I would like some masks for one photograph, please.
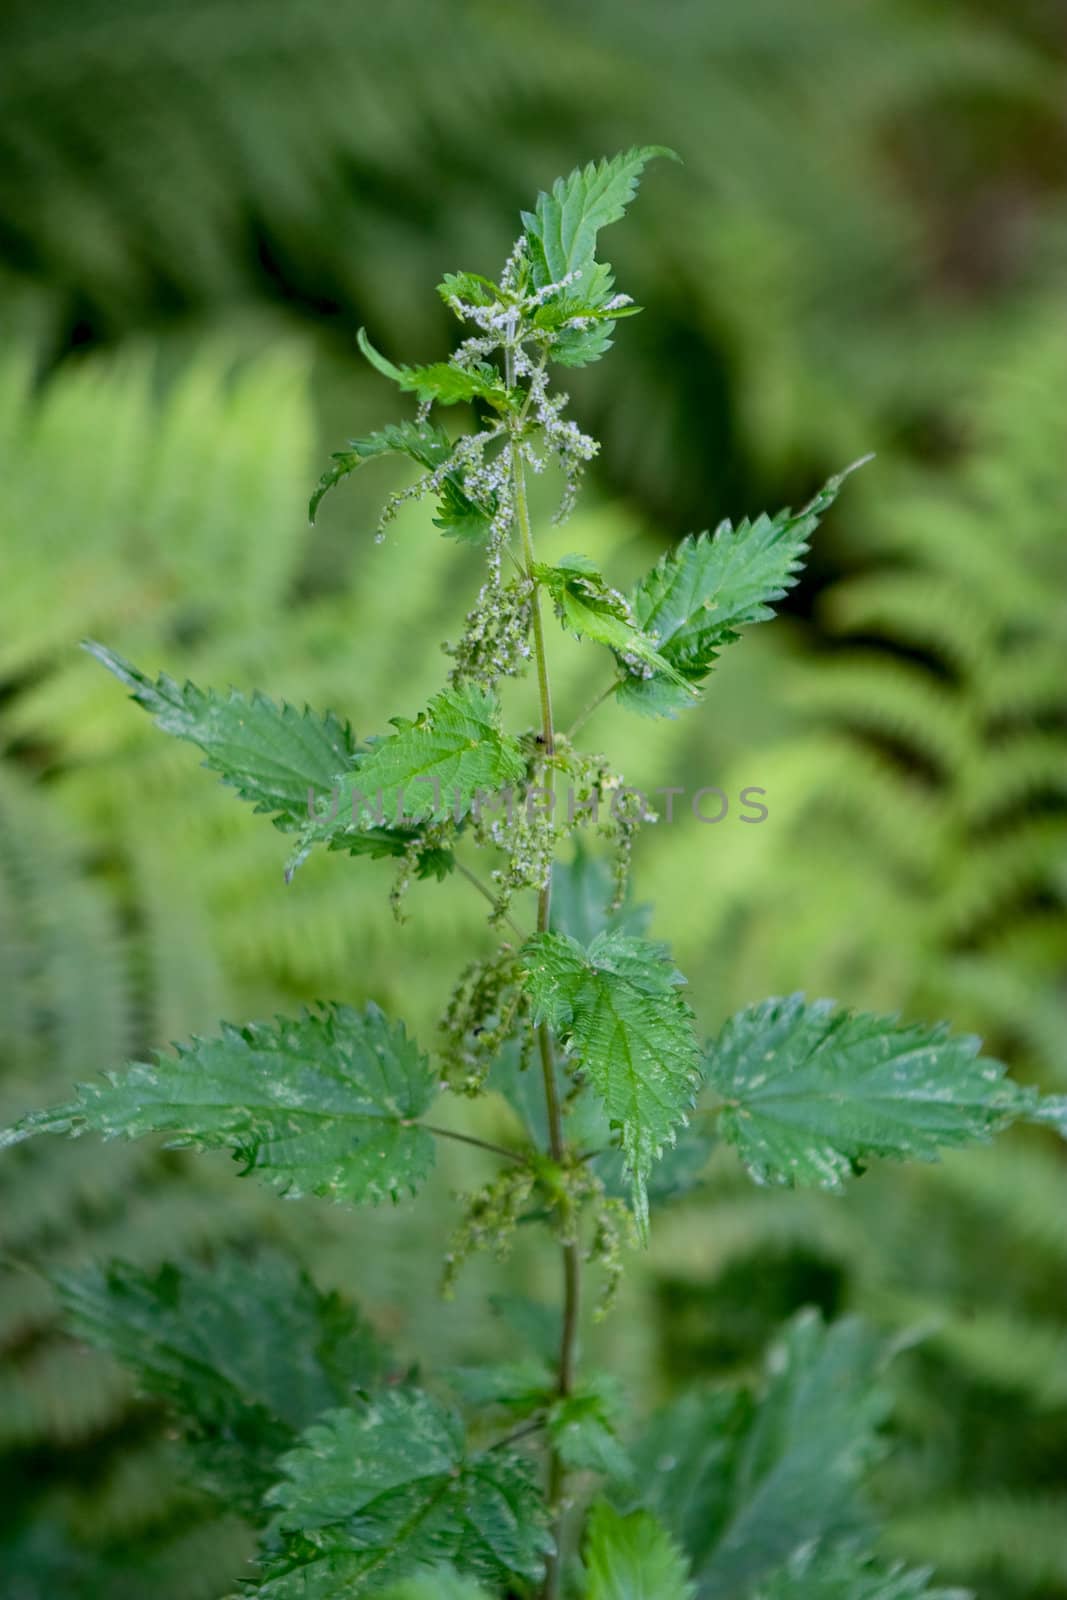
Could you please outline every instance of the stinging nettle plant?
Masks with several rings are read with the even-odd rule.
[[[345,1302],[322,1294],[280,1255],[169,1265],[154,1275],[122,1263],[56,1276],[73,1330],[113,1353],[180,1415],[197,1480],[261,1530],[257,1570],[241,1592],[268,1600],[332,1600],[369,1593],[405,1600],[569,1595],[591,1600],[899,1600],[931,1594],[929,1574],[879,1562],[860,1480],[881,1447],[880,1340],[853,1318],[828,1326],[804,1313],[787,1325],[760,1382],[689,1393],[640,1426],[629,1425],[615,1384],[579,1363],[585,1269],[601,1278],[595,1316],[608,1310],[626,1246],[648,1239],[651,1208],[698,1184],[715,1141],[733,1147],[756,1182],[837,1190],[874,1157],[928,1160],[1022,1119],[1065,1129],[1065,1102],[1012,1082],[971,1037],[790,996],[745,1008],[702,1047],[678,970],[626,899],[629,853],[647,806],[603,755],[580,749],[575,736],[609,696],[643,716],[674,716],[695,703],[719,653],[787,591],[844,473],[804,507],[686,538],[624,596],[582,555],[538,559],[528,510],[527,473],[561,469],[563,521],[598,445],[571,420],[549,374],[603,357],[617,321],[637,311],[597,253],[599,231],[620,219],[656,146],[580,168],[540,196],[497,283],[468,271],[447,275],[438,292],[470,332],[446,363],[396,366],[359,335],[369,361],[416,402],[415,415],[349,444],[321,479],[310,506],[372,457],[400,454],[422,469],[414,485],[388,501],[382,528],[409,497],[431,496],[441,533],[484,550],[487,575],[451,655],[449,681],[420,714],[361,746],[339,716],[148,677],[102,645],[87,646],[167,732],[198,745],[212,769],[294,840],[289,877],[313,848],[397,859],[396,908],[412,880],[462,875],[488,902],[498,950],[464,969],[445,1010],[434,1060],[375,1005],[324,1004],[295,1017],[231,1027],[80,1087],[73,1102],[25,1117],[1,1142],[43,1134],[166,1135],[172,1145],[223,1150],[287,1196],[321,1195],[355,1206],[415,1194],[431,1169],[438,1137],[466,1140],[498,1158],[499,1175],[469,1198],[445,1265],[449,1289],[472,1250],[506,1251],[519,1224],[544,1227],[561,1253],[561,1306],[510,1303],[530,1353],[510,1363],[414,1378]],[[607,650],[606,686],[565,735],[555,727],[547,639],[552,613],[567,631]],[[503,1096],[524,1134],[499,1145],[438,1125],[431,1108],[437,1096]],[[533,670],[541,714],[534,729],[505,730],[499,685]],[[455,438],[433,413],[460,403],[472,408],[474,427]],[[600,856],[577,841],[569,864],[556,859],[572,834],[604,840]]]

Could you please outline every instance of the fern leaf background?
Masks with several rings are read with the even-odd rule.
[[[967,447],[951,475],[909,467],[854,518],[862,531],[863,569],[829,589],[819,610],[826,634],[821,649],[791,660],[787,700],[797,718],[792,735],[727,765],[726,789],[760,775],[772,814],[761,839],[674,855],[664,834],[650,866],[674,918],[691,916],[680,954],[686,971],[699,964],[724,1013],[768,987],[799,987],[965,1020],[1025,1077],[1062,1087],[1067,1059],[1064,774],[1067,769],[1067,673],[1055,687],[1050,661],[1066,662],[1065,580],[1067,340],[1058,311],[1036,306],[1027,325],[1013,329],[982,387],[960,414]],[[899,1449],[882,1487],[899,1512],[890,1543],[991,1594],[1059,1595],[1065,1582],[1063,1533],[1054,1507],[1067,1412],[1062,1386],[1067,1332],[1062,1293],[1067,1169],[1057,1145],[1019,1133],[969,1158],[950,1157],[930,1170],[869,1174],[847,1219],[765,1197],[724,1202],[714,1211],[716,1242],[701,1254],[677,1219],[662,1259],[680,1252],[659,1286],[680,1360],[689,1327],[701,1327],[691,1359],[729,1359],[731,1318],[754,1328],[753,1273],[792,1270],[827,1297],[921,1336],[901,1368]]]

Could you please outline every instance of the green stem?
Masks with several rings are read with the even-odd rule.
[[[616,677],[586,705],[567,732],[568,740],[572,739],[580,729],[603,703],[613,694],[623,680]]]
[[[539,585],[534,574],[534,548],[527,501],[524,468],[514,432],[509,446],[517,521],[527,577],[533,582],[532,629],[540,701],[543,785],[551,808],[554,786],[555,735]],[[562,1244],[563,1286],[563,1316],[557,1368],[557,1393],[561,1398],[571,1394],[574,1385],[581,1287],[579,1247],[573,1240]],[[565,1467],[556,1449],[549,1450],[548,1473],[548,1500],[556,1551],[547,1560],[543,1600],[559,1600],[562,1580],[561,1542],[564,1507]],[[553,1161],[562,1166],[567,1153],[551,1035],[546,1023],[540,1023],[537,1032],[548,1116],[549,1150]],[[549,930],[551,911],[551,876],[539,894],[537,932],[543,933]]]
[[[420,1127],[434,1136],[441,1137],[470,1145],[514,1162],[524,1163],[525,1158],[518,1152],[474,1136],[416,1119],[406,1119],[401,1126]]]
[[[508,1449],[524,1438],[535,1433],[543,1430],[547,1424],[546,1416],[539,1416],[517,1427],[509,1433],[489,1446],[489,1450]]]

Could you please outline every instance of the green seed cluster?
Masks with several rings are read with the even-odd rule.
[[[454,1092],[473,1097],[483,1092],[487,1075],[509,1039],[518,1032],[524,1065],[533,1051],[534,1037],[528,1023],[529,1003],[521,984],[521,967],[514,948],[506,943],[494,956],[468,964],[453,990],[440,1026],[442,1041],[440,1051],[443,1078]]]

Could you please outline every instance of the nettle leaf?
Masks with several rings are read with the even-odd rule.
[[[950,1034],[947,1024],[901,1024],[896,1017],[842,1011],[829,999],[807,1003],[796,995],[751,1006],[728,1021],[707,1053],[708,1084],[726,1101],[718,1122],[721,1135],[735,1146],[756,1182],[841,1189],[844,1179],[875,1156],[933,1161],[940,1150],[985,1140],[1015,1118],[1037,1112],[1040,1097],[1006,1078],[1004,1065],[980,1056],[978,1038]]]
[[[254,1256],[227,1254],[210,1271],[198,1263],[168,1264],[152,1274],[122,1262],[53,1275],[71,1332],[112,1355],[134,1374],[141,1388],[164,1399],[181,1417],[201,1483],[220,1499],[253,1518],[259,1516],[263,1494],[276,1478],[276,1458],[295,1443],[297,1435],[322,1413],[347,1402],[380,1379],[385,1356],[373,1331],[338,1295],[323,1295],[287,1257],[266,1251]]]
[[[565,1466],[572,1470],[597,1472],[617,1481],[624,1481],[632,1475],[631,1462],[618,1437],[618,1424],[623,1412],[622,1389],[612,1377],[603,1374],[586,1377],[570,1395],[553,1399],[547,1414],[547,1431],[552,1444]]]
[[[83,647],[130,689],[132,698],[153,716],[159,729],[198,746],[207,758],[205,765],[217,773],[259,812],[271,814],[276,826],[287,832],[306,824],[310,792],[327,792],[338,774],[352,765],[357,748],[349,726],[329,712],[322,716],[274,702],[258,693],[248,698],[233,689],[224,695],[186,682],[183,687],[164,673],[154,682],[132,664],[102,645],[88,640]]]
[[[529,1415],[548,1405],[556,1390],[556,1381],[553,1369],[548,1360],[528,1359],[520,1362],[452,1368],[446,1374],[449,1383],[465,1404],[479,1410],[496,1407],[516,1417]]]
[[[396,424],[391,424],[362,438],[350,440],[345,451],[333,453],[332,464],[319,481],[309,503],[309,519],[313,523],[320,503],[327,492],[369,460],[392,454],[400,454],[431,471],[447,461],[455,448],[445,430],[426,421],[406,421]]]
[[[448,462],[456,447],[444,429],[424,420],[392,424],[363,438],[349,441],[347,449],[332,456],[332,464],[322,476],[309,502],[309,519],[314,522],[318,507],[326,493],[368,460],[388,454],[400,454],[412,460],[429,472],[434,472]],[[495,496],[485,511],[464,492],[461,468],[447,472],[441,480],[435,524],[445,535],[469,542],[480,542],[486,535],[495,506]]]
[[[562,328],[574,318],[612,322],[639,314],[644,309],[631,302],[620,305],[613,305],[610,311],[605,311],[605,301],[610,298],[613,285],[611,269],[604,264],[598,264],[594,269],[592,277],[592,291],[590,295],[561,293],[551,297],[535,311],[532,320],[534,327],[553,331]]]
[[[416,720],[392,719],[396,732],[375,742],[350,770],[335,780],[330,798],[319,803],[322,815],[305,828],[299,860],[313,842],[346,840],[377,824],[415,817],[425,821],[464,817],[480,792],[488,798],[524,780],[527,766],[518,743],[500,732],[499,705],[495,697],[474,685],[442,691]]]
[[[492,517],[496,509],[496,495],[492,494],[487,510],[481,507],[465,493],[458,475],[449,474],[443,481],[433,523],[444,535],[463,543],[476,544],[483,542],[489,531]]]
[[[689,1123],[678,1130],[674,1143],[665,1149],[652,1169],[647,1182],[647,1194],[650,1208],[667,1204],[691,1192],[700,1185],[717,1140],[708,1118],[697,1111]],[[592,1169],[604,1184],[607,1194],[620,1198],[626,1198],[630,1187],[626,1180],[626,1159],[622,1149],[611,1147],[592,1159]]]
[[[400,388],[416,394],[419,400],[449,405],[482,399],[501,410],[508,409],[510,404],[507,392],[497,370],[488,363],[479,363],[469,367],[458,367],[449,362],[439,362],[423,366],[404,368]]]
[[[573,273],[572,296],[583,293],[582,275],[589,275],[595,262],[597,239],[600,228],[620,219],[636,193],[639,178],[653,151],[633,148],[629,152],[572,170],[568,177],[555,179],[551,193],[540,191],[533,212],[521,213],[535,288],[558,284]],[[596,304],[594,296],[584,295],[587,302]]]
[[[585,1600],[693,1600],[696,1590],[689,1577],[688,1563],[663,1524],[648,1511],[637,1511],[624,1516],[605,1502],[599,1502],[590,1511],[583,1554],[586,1571]]]
[[[909,1569],[898,1563],[886,1565],[848,1547],[827,1551],[816,1548],[803,1550],[778,1573],[758,1588],[752,1600],[971,1600],[969,1592],[958,1589],[930,1588],[931,1569]]]
[[[799,513],[784,509],[772,518],[763,513],[753,521],[745,519],[735,527],[725,520],[712,535],[687,536],[675,550],[666,554],[632,592],[631,602],[636,625],[652,638],[659,653],[687,683],[684,693],[673,679],[658,671],[649,676],[631,672],[618,688],[617,697],[634,710],[651,715],[671,715],[693,701],[693,689],[707,676],[722,649],[737,639],[741,628],[772,618],[771,602],[780,600],[796,582],[811,537],[822,515],[831,507],[846,477],[864,463],[859,461],[831,480]]]
[[[372,1003],[361,1013],[341,1004],[304,1012],[299,1018],[237,1027],[223,1024],[219,1036],[177,1046],[175,1055],[160,1054],[154,1064],[136,1063],[95,1083],[79,1085],[76,1100],[49,1111],[33,1113],[0,1138],[0,1148],[40,1133],[99,1133],[106,1138],[169,1134],[168,1146],[231,1150],[244,1167],[289,1196],[319,1195],[350,1203],[373,1202],[415,1191],[433,1165],[434,1149],[430,1133],[413,1123],[433,1099],[437,1083],[426,1058],[407,1036],[402,1023],[389,1021]]]
[[[449,361],[419,366],[399,366],[382,356],[371,343],[364,329],[359,329],[358,340],[360,349],[375,368],[404,391],[414,393],[420,401],[449,405],[483,399],[500,411],[511,407],[511,398],[498,370],[487,362],[461,367]]]
[[[603,1105],[588,1082],[570,1093],[557,1066],[561,1100],[565,1100],[567,1138],[603,1184],[607,1195],[628,1202],[634,1190],[626,1156]],[[646,1180],[645,1191],[650,1210],[678,1199],[699,1186],[716,1141],[710,1115],[697,1111],[693,1121],[678,1128],[674,1141],[663,1149]],[[510,1041],[493,1062],[486,1085],[503,1096],[530,1140],[544,1148],[549,1135],[541,1073],[521,1066],[521,1053],[515,1041]]]
[[[423,1393],[395,1390],[358,1409],[338,1410],[307,1430],[299,1447],[280,1461],[285,1477],[268,1493],[268,1503],[276,1508],[266,1547],[263,1579],[251,1592],[265,1600],[340,1600],[416,1573],[420,1568],[448,1562],[462,1573],[503,1586],[539,1580],[551,1542],[531,1463],[504,1449],[470,1452],[459,1417]]]
[[[403,377],[403,369],[391,361],[375,348],[362,326],[357,332],[357,343],[362,354],[377,371],[394,383],[401,384]]]
[[[696,691],[665,657],[658,652],[653,641],[635,625],[630,604],[620,592],[611,588],[589,560],[581,555],[569,555],[555,566],[537,565],[533,574],[551,595],[560,622],[579,637],[585,637],[606,646],[672,682],[686,695],[695,695]]]
[[[550,194],[540,193],[533,213],[522,213],[534,287],[541,289],[576,275],[567,287],[568,297],[581,301],[582,305],[599,310],[611,297],[614,279],[608,266],[595,260],[598,234],[603,227],[620,220],[635,194],[642,172],[650,160],[661,156],[678,161],[676,153],[662,146],[644,146],[575,170],[566,178],[557,179]],[[566,365],[579,366],[598,358],[610,344],[611,321],[587,330],[564,333],[552,348],[552,357]]]
[[[638,314],[642,308],[620,296],[612,297],[613,279],[610,268],[598,264],[593,270],[590,297],[561,294],[552,297],[537,309],[532,320],[535,328],[558,334],[551,348],[551,357],[556,363],[569,367],[581,367],[601,358],[613,344],[612,335],[616,320]]]
[[[543,1412],[547,1434],[564,1464],[575,1470],[599,1472],[620,1480],[629,1477],[632,1468],[618,1437],[618,1423],[623,1410],[621,1390],[616,1381],[605,1373],[586,1376],[568,1396],[559,1397],[554,1362],[559,1333],[555,1335],[551,1360],[531,1358],[520,1362],[451,1369],[446,1375],[451,1387],[465,1404],[481,1414],[493,1408],[515,1421]]]
[[[699,1058],[693,1034],[692,1014],[677,990],[684,981],[661,944],[619,933],[600,933],[586,949],[565,934],[537,934],[523,946],[527,987],[540,1018],[546,1019],[603,1104],[612,1126],[621,1130],[623,1148],[633,1186],[633,1205],[640,1229],[647,1234],[648,1212],[646,1182],[656,1156],[671,1142],[699,1083]]]
[[[869,1520],[861,1492],[861,1480],[882,1449],[878,1431],[888,1412],[888,1397],[879,1381],[884,1355],[876,1334],[852,1317],[825,1327],[816,1313],[807,1310],[794,1318],[766,1357],[764,1382],[756,1391],[740,1386],[688,1392],[654,1417],[632,1454],[644,1504],[658,1513],[690,1557],[701,1600],[740,1600],[803,1550],[821,1541],[850,1539],[866,1529]]]
[[[442,882],[455,867],[455,854],[447,845],[427,842],[425,830],[419,827],[369,828],[362,832],[351,831],[328,840],[327,849],[375,859],[400,859],[412,853],[416,877],[421,880],[432,878]]]
[[[223,696],[188,683],[181,686],[164,674],[154,683],[126,660],[102,646],[88,641],[84,647],[133,691],[132,697],[153,715],[160,729],[197,745],[209,759],[205,762],[259,812],[272,814],[274,825],[283,831],[306,830],[313,806],[334,807],[343,777],[361,757],[350,727],[329,713],[320,717],[306,709],[302,714],[284,702],[280,706],[258,693],[249,698],[233,690]],[[374,858],[406,856],[419,842],[423,831],[417,827],[380,827],[349,833],[331,842],[331,847]],[[415,852],[416,876],[443,879],[455,866],[454,856],[447,847],[434,844]]]
[[[437,292],[445,303],[451,307],[453,302],[458,299],[470,305],[489,307],[500,302],[500,292],[498,286],[489,279],[479,274],[466,271],[446,273],[443,280],[437,287]]]

